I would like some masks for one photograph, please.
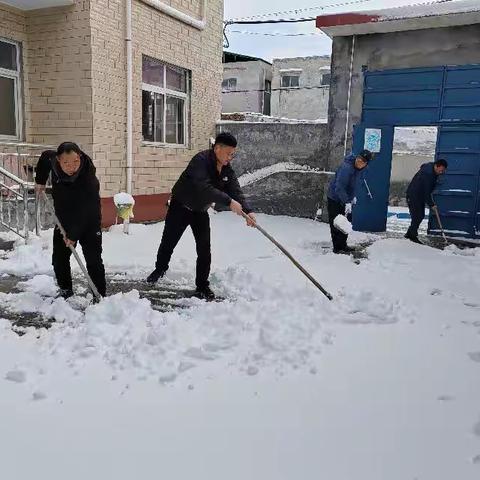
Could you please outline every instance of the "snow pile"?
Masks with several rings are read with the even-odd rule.
[[[132,195],[129,194],[124,192],[121,192],[114,195],[114,202],[117,207],[125,205],[135,205],[135,201]]]
[[[234,123],[272,123],[295,124],[328,124],[328,118],[321,118],[314,120],[298,119],[294,119],[283,117],[273,117],[254,112],[233,112],[229,113],[222,113],[222,119],[216,123],[219,125]],[[328,86],[324,87],[328,89]]]
[[[285,172],[289,172],[311,174],[320,174],[330,176],[334,175],[336,173],[310,167],[307,165],[300,165],[293,162],[281,162],[241,175],[238,179],[241,186],[244,187],[254,183],[274,174]]]

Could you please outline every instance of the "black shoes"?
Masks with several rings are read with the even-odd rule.
[[[160,278],[164,276],[165,272],[166,271],[163,271],[155,269],[147,278],[146,281],[151,284],[155,284],[159,279]]]
[[[349,255],[356,251],[356,249],[352,247],[346,246],[342,249],[336,249],[334,248],[333,252],[336,254],[340,254]]]
[[[215,299],[215,295],[213,291],[207,286],[208,287],[198,288],[196,289],[194,295],[196,298],[203,299],[209,301],[213,300]]]
[[[423,242],[419,240],[417,236],[414,236],[408,233],[408,232],[403,236],[407,239],[415,243],[423,245]]]

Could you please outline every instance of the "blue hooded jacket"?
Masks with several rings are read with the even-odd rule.
[[[357,155],[352,154],[347,156],[341,166],[337,170],[335,176],[330,183],[327,195],[330,199],[340,203],[344,205],[352,202],[355,195],[355,186],[359,175],[363,175],[365,169],[361,170],[356,169],[354,164]]]
[[[435,174],[433,161],[422,165],[413,178],[407,189],[407,198],[409,202],[418,204],[427,205],[431,207],[434,205],[431,194],[435,188],[438,176]]]

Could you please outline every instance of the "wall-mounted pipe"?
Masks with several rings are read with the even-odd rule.
[[[167,15],[195,28],[199,30],[204,30],[206,26],[206,22],[207,0],[203,0],[202,5],[202,16],[201,20],[197,19],[166,4],[159,0],[140,0],[144,3]]]

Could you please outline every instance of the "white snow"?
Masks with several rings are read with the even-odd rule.
[[[123,205],[135,205],[135,201],[132,195],[129,194],[125,192],[121,192],[114,195],[114,202],[117,207]]]
[[[238,177],[239,182],[242,187],[252,184],[276,173],[286,172],[290,172],[310,174],[321,174],[331,176],[336,173],[313,168],[307,165],[300,165],[293,162],[280,162],[278,163],[249,172]]]
[[[339,230],[344,233],[348,235],[352,233],[353,229],[352,230],[352,225],[344,215],[337,215],[334,220],[334,226]]]
[[[105,478],[246,479],[279,480],[328,478],[334,480],[477,479],[479,474],[480,366],[477,355],[480,350],[480,248],[465,251],[452,247],[442,251],[404,241],[353,232],[351,242],[375,241],[368,249],[369,258],[357,265],[349,258],[324,251],[329,242],[329,225],[302,219],[258,215],[258,223],[282,243],[335,298],[330,303],[270,242],[230,212],[212,216],[212,288],[227,300],[211,303],[189,298],[178,302],[183,307],[161,314],[135,291],[111,296],[81,312],[77,307],[87,301],[82,293],[68,301],[44,296],[54,293],[50,263],[52,231],[0,258],[0,273],[18,273],[27,277],[19,293],[2,293],[2,306],[18,312],[36,311],[58,319],[49,330],[26,328],[19,337],[8,321],[0,320],[0,442],[2,478],[68,480]],[[121,274],[133,279],[143,278],[152,269],[163,225],[131,225],[129,235],[122,235],[120,225],[104,235],[104,258],[108,275]],[[193,237],[188,231],[176,249],[164,283],[170,286],[194,286],[195,251]]]

